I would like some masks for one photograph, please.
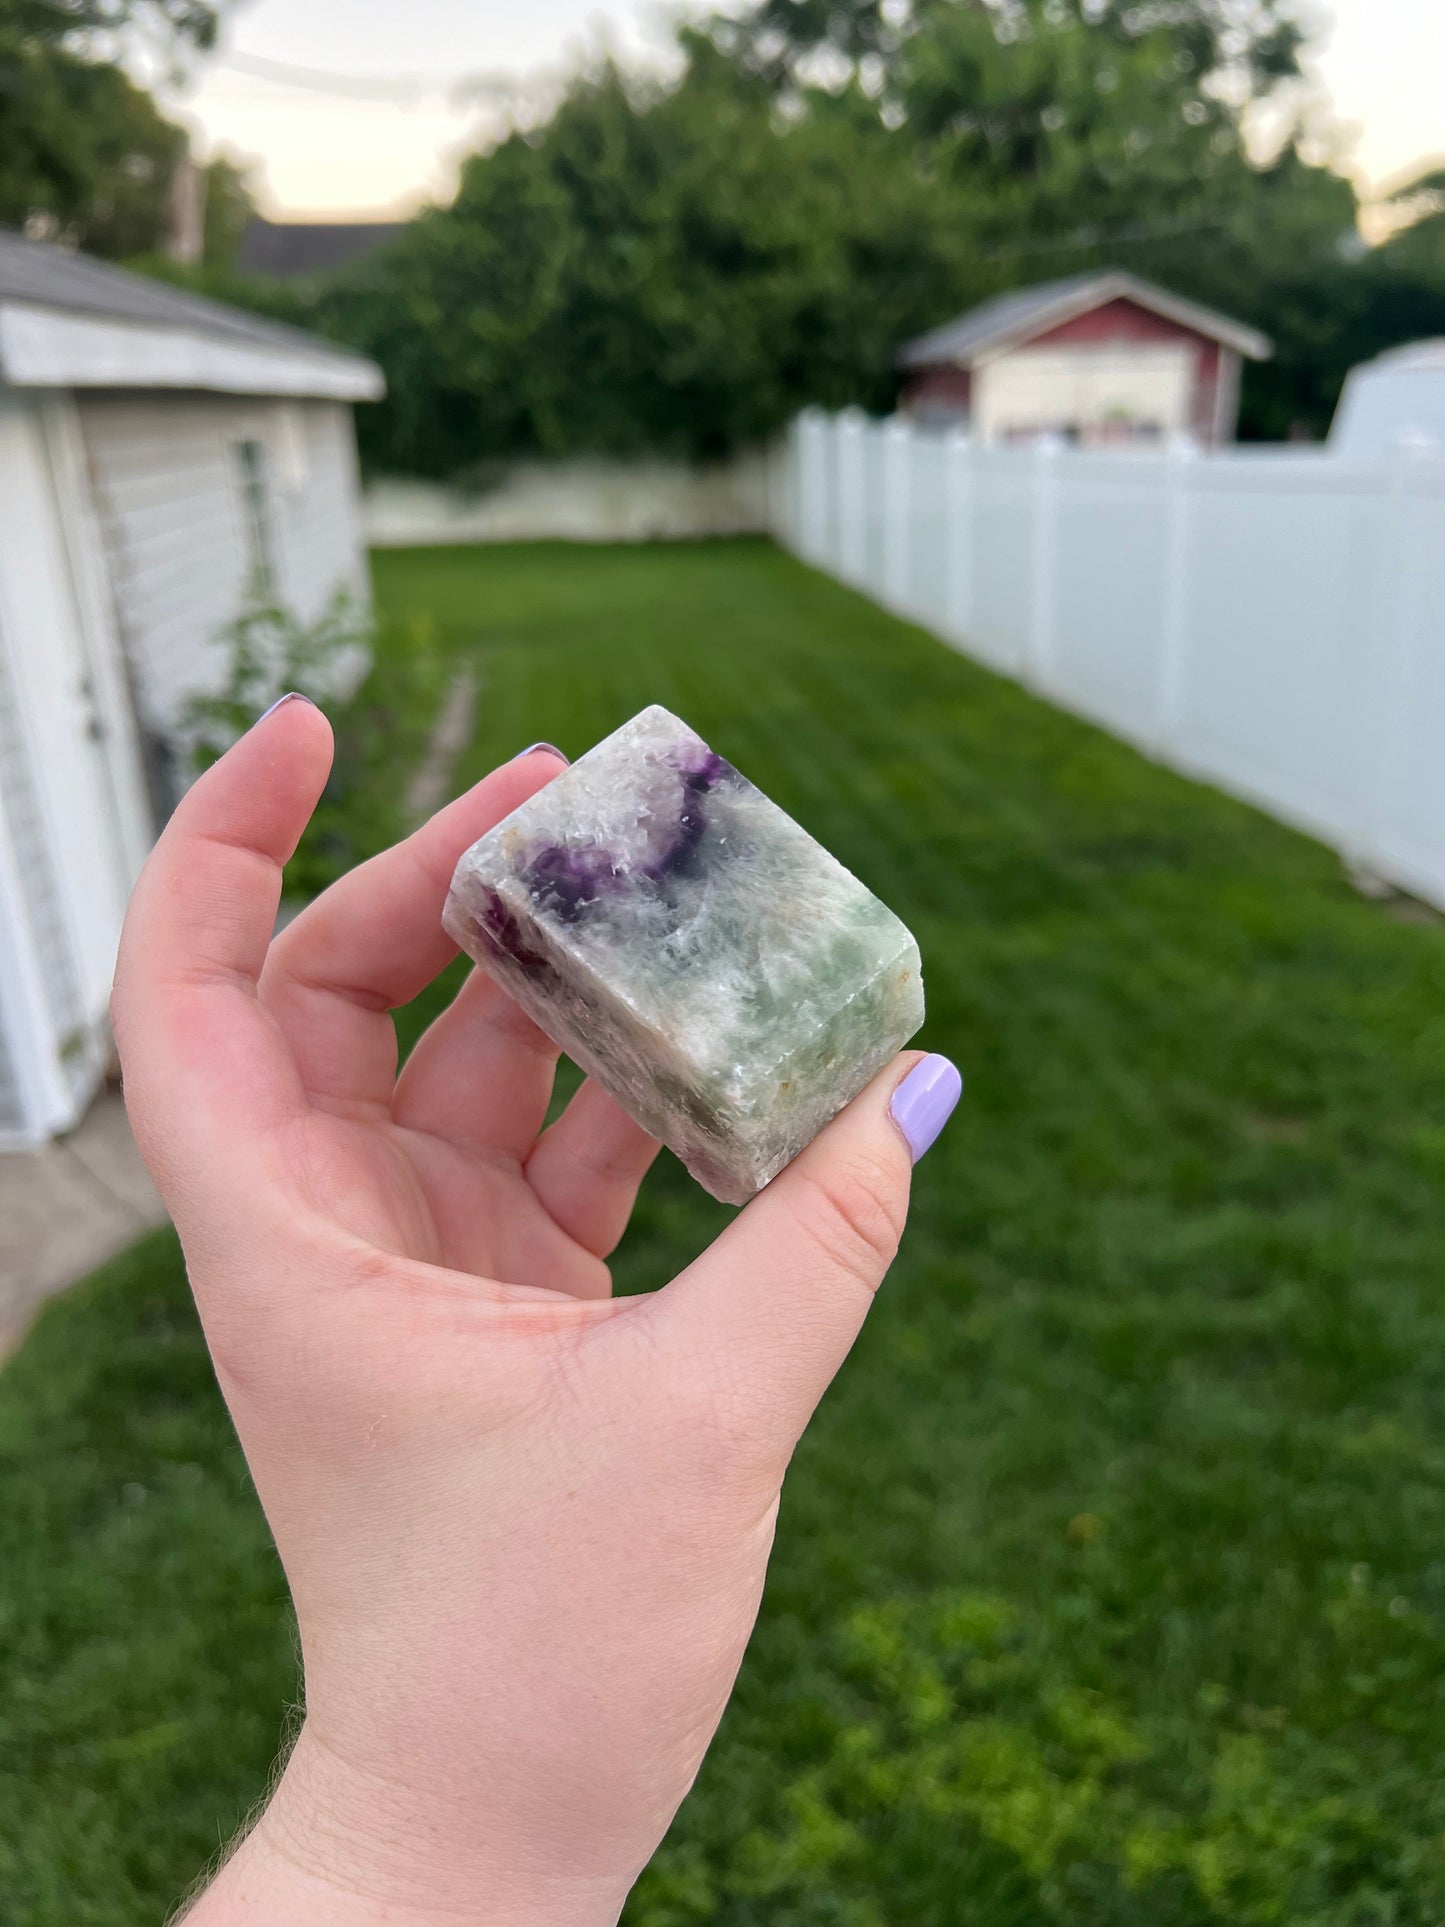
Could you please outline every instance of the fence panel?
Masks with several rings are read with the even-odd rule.
[[[1101,723],[1151,747],[1159,736],[1164,656],[1161,644],[1166,615],[1170,491],[1161,484],[1158,462],[1087,454],[1058,460],[1055,548],[1057,581],[1052,600],[1055,632],[1049,691]]]
[[[1398,466],[1393,498],[1399,516],[1387,554],[1384,605],[1388,620],[1383,637],[1386,666],[1384,713],[1376,761],[1365,859],[1384,874],[1438,903],[1445,903],[1445,462],[1415,459]]]
[[[1378,594],[1376,575],[1385,498],[1379,472],[1330,458],[1287,458],[1199,462],[1192,487],[1187,647],[1176,746],[1186,764],[1317,834],[1354,839],[1361,809],[1365,744],[1360,727],[1368,703]]]
[[[887,469],[885,431],[877,424],[869,423],[863,430],[860,443],[862,484],[861,547],[852,560],[859,579],[876,598],[883,599],[887,576],[888,517],[887,512]]]
[[[1035,572],[1036,500],[1040,468],[1037,456],[1030,450],[1001,449],[976,452],[972,459],[973,574],[969,650],[990,666],[1015,675],[1023,675],[1028,667],[1035,608]]]
[[[942,437],[914,438],[909,449],[910,484],[904,521],[906,558],[900,606],[913,620],[940,633],[947,633],[950,620],[948,554],[950,535],[947,484],[948,443]]]
[[[1445,461],[1418,456],[1359,463],[1320,453],[1244,452],[1202,459],[1183,451],[1116,455],[1043,448],[991,449],[852,414],[801,420],[783,457],[792,481],[779,534],[813,562],[929,627],[987,665],[1014,676],[1191,774],[1204,777],[1332,843],[1353,860],[1445,907]]]

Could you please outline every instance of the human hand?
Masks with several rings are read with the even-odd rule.
[[[607,1263],[657,1145],[591,1084],[543,1131],[558,1052],[485,975],[475,971],[397,1076],[392,1009],[414,998],[455,955],[439,915],[460,852],[563,767],[543,748],[503,766],[404,842],[341,880],[271,943],[282,873],[330,770],[331,732],[316,707],[290,699],[265,718],[190,790],[138,883],[121,947],[113,1010],[134,1131],[178,1228],[215,1365],[296,1602],[305,1678],[305,1722],[267,1809],[188,1918],[194,1923],[609,1923],[688,1790],[723,1710],[757,1611],[785,1466],[814,1406],[850,1347],[902,1234],[912,1159],[932,1142],[959,1093],[952,1066],[909,1052],[880,1077],[677,1278],[652,1296],[612,1299]]]

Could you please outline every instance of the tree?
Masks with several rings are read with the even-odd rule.
[[[1356,236],[1354,191],[1342,177],[1304,160],[1293,137],[1263,166],[1246,151],[1244,110],[1299,72],[1300,29],[1280,0],[890,0],[767,0],[743,19],[716,17],[705,29],[722,56],[769,88],[797,115],[827,114],[835,97],[866,94],[884,125],[915,147],[921,166],[968,209],[971,260],[955,291],[954,310],[1014,285],[1090,269],[1125,266],[1256,323],[1278,339],[1276,360],[1247,372],[1243,416],[1244,432],[1272,436],[1326,425],[1341,381],[1339,316],[1349,274],[1340,248]]]
[[[162,116],[151,97],[108,58],[128,30],[170,48],[210,45],[217,25],[217,9],[201,0],[0,0],[0,222],[85,245],[92,253],[120,257],[156,250],[164,239],[166,202],[174,169],[187,150],[186,133]]]
[[[1404,218],[1403,224],[1360,264],[1346,335],[1347,366],[1371,359],[1396,344],[1445,336],[1445,169],[1431,168],[1391,196]]]
[[[94,52],[98,42],[110,41],[132,29],[173,46],[188,44],[205,50],[214,44],[221,8],[210,0],[5,0],[0,9],[0,29],[27,43],[63,47],[70,51]]]
[[[245,169],[221,155],[205,166],[205,195],[203,233],[203,261],[214,268],[231,269],[255,209]]]
[[[1433,287],[1437,304],[1431,317],[1434,333],[1439,331],[1445,319],[1439,303],[1445,300],[1445,169],[1436,165],[1396,190],[1390,199],[1404,219],[1381,250],[1379,259],[1394,273],[1411,275]]]
[[[997,0],[914,0],[910,8],[852,0],[765,0],[759,11],[682,30],[683,73],[668,86],[608,68],[577,80],[547,123],[467,160],[455,204],[424,214],[392,248],[319,290],[253,290],[249,299],[375,355],[389,378],[387,404],[362,416],[363,451],[375,466],[455,476],[522,453],[720,452],[771,435],[805,404],[891,406],[895,352],[904,338],[1008,287],[1087,269],[1126,266],[1261,326],[1279,342],[1277,360],[1248,374],[1244,417],[1249,431],[1274,437],[1329,422],[1363,278],[1340,244],[1356,232],[1353,189],[1287,141],[1267,166],[1250,158],[1240,124],[1244,105],[1293,68],[1297,38],[1273,0]],[[803,25],[780,51],[776,20]]]
[[[363,430],[369,456],[388,465],[444,473],[522,452],[666,450],[708,456],[773,433],[802,402],[889,404],[893,344],[945,298],[961,270],[955,205],[929,188],[906,146],[882,140],[874,118],[840,112],[781,132],[765,92],[701,45],[675,89],[632,83],[612,66],[576,84],[548,125],[467,161],[454,205],[422,216],[396,245],[318,297],[308,312],[314,323],[377,356],[387,371],[390,401]]]
[[[985,32],[1001,45],[1019,44],[1048,31],[1087,31],[1094,47],[1126,52],[1141,46],[1165,46],[1199,98],[1212,106],[1212,92],[1221,91],[1238,105],[1271,90],[1282,79],[1297,76],[1304,33],[1281,0],[763,0],[747,12],[715,14],[707,29],[718,48],[741,67],[779,90],[837,83],[844,78],[860,80],[883,105],[894,98],[888,82],[914,46],[958,30]]]

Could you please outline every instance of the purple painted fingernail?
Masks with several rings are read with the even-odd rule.
[[[552,744],[542,741],[530,745],[518,752],[511,760],[520,760],[538,751],[545,751],[555,756],[570,767],[570,760],[562,751]]]
[[[914,1066],[894,1090],[889,1107],[890,1113],[907,1140],[914,1162],[919,1161],[936,1140],[957,1104],[964,1085],[960,1072],[945,1056],[930,1054]]]
[[[288,703],[298,700],[310,704],[313,700],[297,690],[282,695],[257,718],[257,724],[264,721],[278,709]]]

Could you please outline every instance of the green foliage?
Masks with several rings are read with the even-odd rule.
[[[336,749],[331,777],[287,873],[288,893],[312,896],[360,862],[399,839],[410,828],[405,811],[406,778],[421,760],[445,685],[446,667],[424,615],[378,632],[369,611],[341,591],[313,623],[304,624],[274,599],[256,596],[218,639],[227,654],[227,677],[217,693],[192,700],[185,720],[196,770],[208,768],[284,691],[298,691],[324,707],[334,730]]]
[[[98,41],[113,46],[117,35],[136,30],[149,38],[206,49],[214,44],[222,7],[207,0],[0,0],[0,29],[33,44],[92,51]]]
[[[1000,38],[1000,9],[978,5],[938,5],[902,43],[887,76],[892,99],[941,179],[979,198],[970,299],[1040,277],[1125,267],[1260,327],[1277,340],[1276,359],[1247,369],[1243,413],[1245,434],[1281,439],[1298,424],[1323,432],[1349,364],[1336,293],[1351,273],[1340,249],[1355,230],[1356,196],[1345,179],[1304,161],[1291,141],[1265,166],[1250,159],[1242,135],[1241,106],[1293,72],[1299,33],[1274,7],[1241,8],[1204,0],[1166,9],[1053,3],[1013,8],[1009,33]]]
[[[205,194],[203,239],[203,262],[209,266],[224,270],[230,270],[255,210],[246,169],[222,156],[211,160],[204,168]]]
[[[0,223],[74,243],[108,259],[159,251],[165,236],[167,199],[176,165],[188,151],[185,131],[162,116],[153,99],[110,58],[127,32],[170,45],[211,46],[219,9],[200,0],[0,0]],[[214,163],[206,172],[218,200],[214,232],[217,249],[231,244],[241,178],[227,163]]]
[[[805,400],[842,404],[860,392],[881,405],[891,393],[890,352],[900,333],[944,301],[961,254],[950,207],[923,183],[906,148],[878,140],[875,125],[840,113],[808,121],[780,139],[769,100],[710,53],[697,59],[680,89],[638,88],[612,67],[576,85],[547,127],[467,162],[454,207],[424,216],[384,255],[312,300],[314,324],[377,355],[388,373],[389,402],[362,417],[363,450],[377,466],[453,474],[499,456],[596,450],[625,454],[662,450],[709,456],[770,434]],[[270,312],[301,320],[294,297],[266,298]]]
[[[1435,176],[1429,174],[1397,197],[1407,221],[1386,242],[1366,252],[1289,247],[1273,271],[1259,280],[1265,295],[1257,317],[1280,345],[1274,362],[1246,377],[1246,423],[1254,433],[1276,439],[1296,422],[1321,430],[1330,418],[1348,370],[1399,344],[1438,336],[1445,331],[1445,215],[1440,212]],[[1181,262],[1176,278],[1182,288],[1192,287],[1188,266]],[[1267,245],[1271,229],[1263,227],[1258,245]]]
[[[0,222],[84,242],[93,252],[112,257],[141,252],[160,243],[171,176],[187,145],[183,130],[161,117],[150,96],[116,67],[84,59],[61,48],[9,41],[0,23]]]
[[[918,1173],[904,1253],[793,1462],[761,1621],[717,1745],[627,1914],[632,1927],[1434,1927],[1445,1915],[1445,1558],[1444,926],[1355,896],[1332,854],[1211,791],[1190,785],[759,544],[636,549],[428,550],[375,559],[387,635],[425,618],[443,661],[471,663],[486,694],[459,785],[541,736],[577,753],[650,699],[684,713],[910,921],[926,958],[929,1044],[959,1058],[966,1099]],[[141,1927],[158,1919],[261,1791],[296,1676],[281,1579],[201,1351],[174,1242],[161,1238],[53,1308],[0,1379],[0,1880],[6,1927]],[[649,1289],[687,1262],[728,1216],[663,1157],[616,1264],[621,1289]],[[398,1021],[408,1042],[455,983],[454,971]]]
[[[1365,283],[1340,250],[1355,228],[1355,194],[1344,179],[1304,160],[1291,140],[1268,166],[1250,160],[1242,137],[1242,109],[1296,71],[1299,30],[1273,0],[1191,0],[1156,8],[1105,0],[922,0],[910,10],[861,0],[774,0],[746,16],[720,15],[680,31],[683,75],[667,87],[606,68],[578,78],[548,122],[467,160],[455,204],[423,215],[386,254],[307,292],[256,285],[242,298],[374,354],[388,373],[388,401],[362,416],[363,453],[372,467],[460,477],[521,454],[670,452],[707,457],[770,436],[805,404],[891,406],[896,346],[909,335],[1012,285],[1104,266],[1126,266],[1257,324],[1279,337],[1279,359],[1247,376],[1247,430],[1278,437],[1298,423],[1323,430],[1346,370],[1352,291]]]
[[[1141,6],[1134,0],[809,0],[763,0],[755,9],[715,16],[709,30],[739,63],[777,88],[805,86],[822,71],[875,79],[882,97],[900,55],[940,34],[962,29],[1009,45],[1054,32],[1087,35],[1092,48],[1129,54],[1142,46],[1165,50],[1181,74],[1194,76],[1193,98],[1213,114],[1221,83],[1237,98],[1262,95],[1280,80],[1296,76],[1304,33],[1282,0],[1172,0],[1169,5]]]

